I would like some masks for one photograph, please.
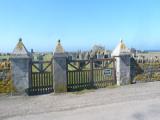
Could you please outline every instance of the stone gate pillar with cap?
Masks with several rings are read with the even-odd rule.
[[[60,93],[67,92],[67,63],[66,65],[67,60],[66,53],[65,55],[64,50],[62,46],[61,45],[60,40],[58,40],[58,43],[53,54],[54,54],[53,57],[53,72],[54,88],[54,92],[56,93]]]
[[[129,84],[131,83],[130,72],[130,54],[129,50],[123,42],[122,40],[121,40],[117,47],[116,47],[112,53],[112,57],[115,57],[116,59],[116,71],[117,85],[124,85]]]
[[[31,58],[28,51],[27,50],[23,43],[21,38],[20,38],[18,43],[14,49],[12,55],[11,60],[11,64],[12,74],[13,84],[15,88],[17,93],[23,94],[28,91],[29,85],[29,79],[31,79],[30,77],[31,73],[31,69],[30,62]]]

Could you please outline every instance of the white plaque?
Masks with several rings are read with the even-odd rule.
[[[104,69],[103,72],[105,76],[111,76],[112,74],[112,69]]]

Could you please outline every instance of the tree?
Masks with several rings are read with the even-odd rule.
[[[95,53],[99,51],[105,51],[105,47],[100,45],[94,45],[92,48],[92,52]]]

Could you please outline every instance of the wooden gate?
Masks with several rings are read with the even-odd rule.
[[[54,91],[53,88],[53,79],[52,64],[52,60],[50,61],[32,61],[31,64],[32,68],[31,73],[31,78],[29,82],[29,95],[36,95],[50,93]]]
[[[113,58],[110,59],[106,58],[108,59],[99,59],[81,60],[68,60],[67,63],[68,68],[67,73],[67,87],[68,91],[73,91],[85,89],[96,88],[100,88],[105,87],[107,86],[116,84],[116,78],[115,63],[115,59]]]

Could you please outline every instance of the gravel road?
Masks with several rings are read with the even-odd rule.
[[[76,93],[56,94],[52,94],[37,96],[8,96],[0,95],[0,120],[160,120],[160,82],[149,82],[147,83],[141,83],[124,86],[112,88],[105,88],[101,89],[84,91]]]

